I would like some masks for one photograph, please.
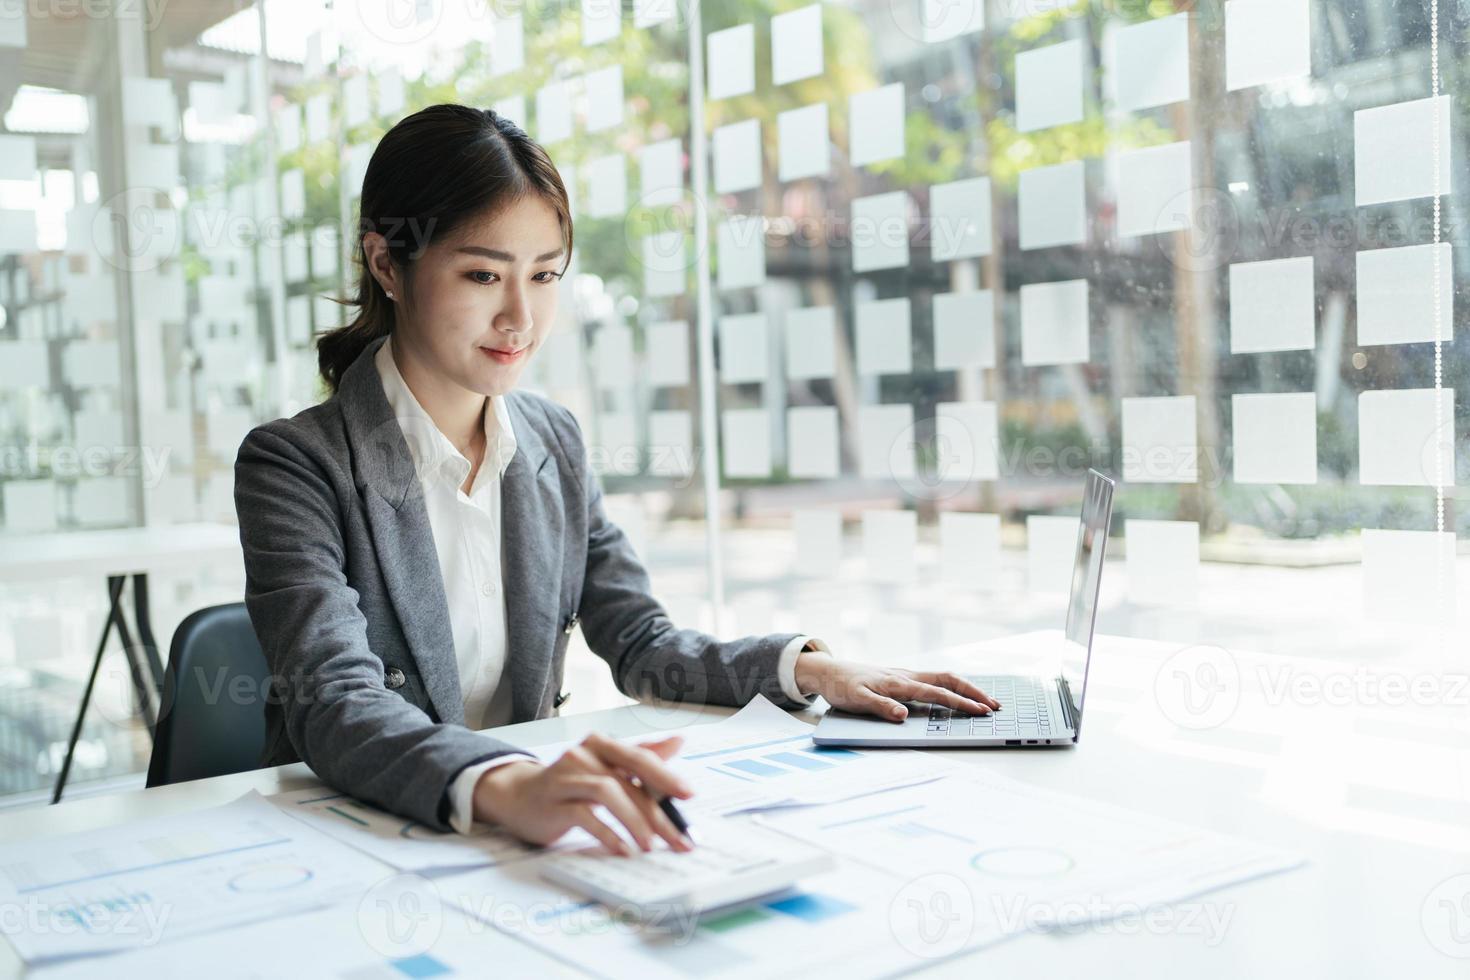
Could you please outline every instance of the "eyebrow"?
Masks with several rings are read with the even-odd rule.
[[[481,255],[498,261],[511,262],[515,261],[515,256],[504,251],[476,246],[461,246],[455,250],[462,253]],[[548,261],[561,255],[563,251],[561,247],[538,256],[533,261],[537,263]]]

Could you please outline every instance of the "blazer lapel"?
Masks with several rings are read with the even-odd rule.
[[[386,398],[373,359],[382,339],[372,342],[343,375],[338,391],[353,457],[356,482],[363,497],[377,560],[403,633],[439,721],[463,724],[463,701],[447,603],[427,510],[406,440]]]
[[[506,674],[512,686],[513,720],[518,722],[537,718],[551,674],[552,656],[562,625],[559,619],[562,576],[561,542],[564,522],[557,467],[538,428],[532,425],[519,399],[512,395],[505,399],[517,440],[517,450],[503,475],[501,496],[502,560],[508,633]]]

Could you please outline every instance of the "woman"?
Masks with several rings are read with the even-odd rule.
[[[547,843],[577,825],[617,852],[629,851],[595,808],[599,804],[645,850],[657,835],[679,850],[690,846],[653,801],[653,794],[691,795],[664,762],[678,750],[678,737],[635,748],[595,734],[548,766],[474,729],[550,716],[557,707],[568,638],[579,621],[591,650],[608,662],[619,689],[630,695],[738,706],[760,693],[784,707],[804,707],[818,694],[840,707],[902,719],[901,699],[933,701],[980,714],[997,705],[973,686],[952,675],[878,669],[834,659],[820,641],[797,635],[754,636],[727,642],[671,624],[625,536],[607,518],[578,424],[568,410],[515,386],[554,322],[559,285],[572,251],[572,226],[565,189],[548,155],[513,123],[486,110],[439,104],[405,118],[383,137],[367,167],[361,199],[360,277],[353,323],[319,338],[319,366],[334,395],[321,405],[253,429],[238,452],[235,494],[245,558],[248,609],[273,674],[264,765],[305,760],[321,778],[348,793],[437,828],[467,831],[474,820],[495,822],[530,842]]]

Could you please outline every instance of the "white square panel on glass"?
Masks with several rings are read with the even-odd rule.
[[[1242,484],[1315,484],[1317,480],[1317,409],[1315,392],[1237,394],[1232,396],[1233,480]]]
[[[626,159],[620,152],[611,155],[590,159],[583,166],[582,171],[587,183],[587,194],[586,215],[593,218],[621,217],[628,211]]]
[[[1363,529],[1362,534],[1363,617],[1374,621],[1431,624],[1443,619],[1446,623],[1454,623],[1456,610],[1455,567],[1456,537],[1453,532]]]
[[[522,69],[524,65],[524,31],[522,14],[517,13],[494,17],[491,27],[490,54],[490,71],[492,76],[499,76]]]
[[[1436,170],[1435,145],[1439,148],[1438,165],[1439,194],[1446,195],[1452,193],[1451,138],[1452,99],[1449,95],[1356,111],[1354,119],[1354,156],[1356,203],[1361,206],[1428,197],[1435,195]]]
[[[1086,363],[1090,356],[1089,288],[1086,280],[1022,285],[1020,292],[1023,366],[1036,366]]]
[[[725,476],[731,478],[770,478],[772,471],[772,451],[770,437],[770,415],[766,409],[731,409],[721,413],[721,443],[724,464],[723,471]]]
[[[1234,264],[1230,267],[1229,276],[1231,352],[1237,354],[1292,350],[1309,350],[1315,347],[1315,309],[1314,259],[1310,256]]]
[[[933,302],[934,357],[936,370],[957,370],[969,368],[993,368],[996,363],[995,316],[994,294],[987,289],[973,292],[936,294]]]
[[[1187,100],[1190,94],[1189,39],[1189,14],[1183,13],[1117,29],[1114,36],[1113,59],[1111,67],[1117,108],[1130,112]]]
[[[1117,192],[1117,219],[1119,235],[1126,238],[1188,229],[1193,217],[1192,160],[1190,141],[1176,143],[1119,153],[1114,161]]]
[[[1121,399],[1121,419],[1124,481],[1142,483],[1192,483],[1198,480],[1198,448],[1196,400],[1194,396],[1129,397]]]
[[[996,402],[942,402],[936,406],[935,433],[937,444],[936,474],[943,482],[969,482],[994,480],[998,478],[999,454],[998,416]]]
[[[1452,246],[1448,243],[1363,251],[1357,252],[1357,344],[1363,346],[1440,341],[1453,342],[1454,272]]]
[[[679,139],[675,138],[649,144],[640,151],[640,204],[651,207],[676,203],[681,199],[683,188],[682,165],[682,146]]]
[[[682,320],[651,323],[644,330],[648,358],[647,371],[649,384],[657,387],[675,387],[689,384],[690,370],[689,324]]]
[[[836,478],[839,474],[839,422],[837,408],[828,406],[804,406],[788,409],[787,417],[788,474],[794,478]]]
[[[785,316],[785,366],[787,378],[793,380],[833,377],[835,372],[835,311],[830,306],[788,310]]]
[[[759,215],[728,215],[717,229],[718,287],[722,290],[753,287],[763,284],[766,278],[764,239],[764,218]]]
[[[537,91],[535,101],[536,131],[539,142],[549,144],[567,140],[572,134],[572,111],[571,82],[551,82]]]
[[[733,193],[757,187],[761,184],[762,162],[760,125],[758,119],[750,119],[717,128],[713,131],[711,145],[713,160],[714,186],[717,193]]]
[[[778,114],[778,177],[783,182],[814,176],[824,176],[830,172],[830,145],[828,111],[826,104],[818,103]]]
[[[1040,594],[1067,594],[1070,589],[1080,521],[1074,516],[1031,515],[1027,519],[1027,566],[1029,591]]]
[[[621,388],[634,373],[634,343],[632,329],[625,324],[611,323],[602,326],[593,337],[593,364],[595,381],[599,388]]]
[[[744,24],[709,34],[707,40],[707,97],[712,100],[726,98],[751,92],[754,88],[754,29],[752,24]]]
[[[614,65],[588,73],[585,77],[585,87],[587,103],[587,118],[586,127],[590,133],[621,126],[624,119],[624,94],[623,69],[621,65]]]
[[[1438,483],[1448,487],[1455,483],[1454,408],[1454,389],[1421,389],[1364,391],[1359,396],[1359,480],[1364,485],[1432,486]]]
[[[855,198],[852,203],[851,236],[854,273],[905,267],[909,264],[909,229],[908,222],[909,198],[905,192],[896,191],[871,196]]]
[[[893,83],[873,90],[852,94],[849,98],[849,123],[850,141],[849,160],[853,166],[862,166],[904,156],[904,84]]]
[[[1200,535],[1198,522],[1155,520],[1126,520],[1125,524],[1127,592],[1130,600],[1142,604],[1187,606],[1197,603],[1199,596]]]
[[[795,510],[792,514],[793,535],[796,547],[797,573],[804,576],[834,578],[840,571],[843,548],[841,513],[835,510]]]
[[[719,367],[721,380],[725,383],[765,382],[770,372],[768,345],[768,321],[765,312],[724,316],[719,318]]]
[[[1276,82],[1308,77],[1311,72],[1311,17],[1310,0],[1228,0],[1226,7],[1226,84],[1229,91]]]
[[[1020,246],[1023,250],[1084,244],[1087,232],[1085,168],[1081,160],[1052,166],[1034,168],[1021,172],[1019,180],[1019,232]]]
[[[1073,40],[1017,53],[1015,69],[1016,99],[1016,127],[1019,132],[1029,132],[1082,121],[1084,113],[1084,49],[1081,41]]]
[[[648,471],[655,475],[675,478],[691,476],[694,468],[693,431],[691,412],[678,410],[655,410],[649,412],[648,419],[649,432]]]
[[[906,297],[862,302],[857,303],[855,315],[856,366],[858,375],[906,374],[912,371],[911,317],[910,302]]]
[[[622,0],[581,0],[581,14],[582,42],[584,46],[599,45],[616,38],[621,29]]]
[[[772,82],[776,85],[782,85],[802,79],[821,75],[824,69],[822,25],[822,5],[818,3],[771,17],[771,32]]]
[[[914,581],[917,576],[916,550],[917,542],[917,513],[909,510],[869,510],[862,513],[862,539],[868,579],[875,581],[904,583]]]
[[[994,592],[999,586],[1001,576],[1000,545],[1001,523],[998,515],[944,511],[939,516],[940,571],[942,580],[970,589]]]
[[[930,230],[931,255],[934,261],[945,261],[989,255],[992,248],[992,222],[991,183],[989,178],[970,178],[933,185],[930,191]]]
[[[863,478],[896,480],[911,479],[916,475],[913,408],[910,404],[863,406],[859,408],[858,439],[860,474]]]
[[[401,72],[396,68],[389,68],[377,74],[378,110],[380,115],[392,117],[400,113],[405,105],[405,87]]]
[[[686,291],[688,262],[686,252],[686,240],[683,231],[673,230],[649,235],[643,239],[642,250],[644,269],[644,292],[647,297],[656,297],[682,294]]]
[[[54,480],[31,480],[9,479],[0,486],[0,496],[4,505],[4,528],[10,532],[38,532],[55,530],[57,526],[57,486]]]

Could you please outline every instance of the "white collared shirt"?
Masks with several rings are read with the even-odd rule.
[[[517,442],[504,396],[489,396],[489,410],[484,412],[485,456],[467,495],[461,488],[473,465],[438,428],[405,383],[393,359],[390,336],[375,354],[375,363],[387,400],[405,437],[423,493],[439,564],[451,625],[467,727],[478,730],[508,724],[512,715],[511,688],[507,674],[508,634],[501,556],[501,490],[503,474],[516,452]],[[471,832],[474,788],[483,772],[510,761],[535,760],[533,755],[514,753],[465,768],[450,786],[450,825],[461,834]],[[821,651],[830,651],[824,642],[802,634],[783,647],[777,672],[785,695],[797,701],[811,700],[796,685],[794,663],[808,641]]]

